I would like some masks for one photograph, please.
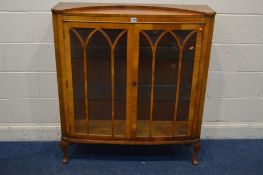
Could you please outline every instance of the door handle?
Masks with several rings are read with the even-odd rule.
[[[137,82],[135,81],[134,82],[133,80],[132,85],[134,88],[137,84]]]

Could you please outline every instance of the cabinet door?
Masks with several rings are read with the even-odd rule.
[[[110,138],[119,137],[128,137],[130,129],[129,115],[129,111],[127,103],[129,103],[129,87],[126,82],[130,81],[128,77],[128,72],[130,72],[130,57],[128,54],[128,38],[131,37],[129,33],[129,26],[124,24],[83,23],[72,23],[65,23],[64,27],[66,55],[68,86],[69,110],[70,134],[76,137],[79,136],[89,137],[96,136],[110,136]]]
[[[194,116],[195,98],[197,83],[202,37],[202,26],[197,24],[145,24],[143,25],[136,25],[135,33],[135,43],[138,43],[135,53],[139,53],[134,56],[136,64],[133,68],[133,81],[138,83],[133,89],[135,96],[133,101],[135,109],[133,111],[133,124],[132,131],[136,138],[152,138],[159,137],[173,139],[180,137],[191,137],[191,133]]]

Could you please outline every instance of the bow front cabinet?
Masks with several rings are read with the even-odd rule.
[[[119,4],[59,3],[52,9],[55,45],[61,121],[61,145],[64,155],[63,163],[68,163],[67,143],[93,143],[116,144],[193,144],[192,164],[198,164],[197,155],[200,148],[200,134],[205,93],[215,12],[207,6],[150,5]]]

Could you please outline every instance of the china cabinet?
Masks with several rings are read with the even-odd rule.
[[[59,95],[62,134],[61,145],[64,155],[63,163],[68,163],[67,143],[136,144],[193,144],[192,164],[198,164],[197,155],[200,148],[200,135],[205,94],[215,12],[207,6],[154,5],[71,3],[59,3],[52,9]]]

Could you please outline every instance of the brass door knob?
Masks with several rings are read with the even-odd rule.
[[[134,82],[133,80],[132,85],[134,88],[137,84],[137,82],[135,81]]]

